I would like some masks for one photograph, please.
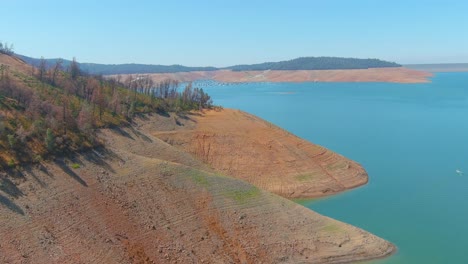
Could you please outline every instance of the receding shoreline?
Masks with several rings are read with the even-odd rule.
[[[270,123],[255,116],[239,110],[229,109],[224,109],[219,111],[212,110],[192,116],[188,119],[177,119],[183,126],[176,126],[167,131],[154,129],[154,136],[182,150],[191,154],[218,172],[246,181],[262,189],[290,199],[323,197],[338,193],[364,185],[368,182],[368,175],[361,165],[321,146],[312,143],[302,139]]]
[[[425,83],[430,82],[430,78],[433,74],[429,72],[405,68],[403,67],[395,68],[377,68],[363,69],[341,70],[300,70],[288,71],[278,70],[256,71],[233,71],[229,70],[203,71],[168,73],[144,74],[150,76],[155,82],[171,79],[183,82],[188,82],[200,80],[211,80],[228,83],[253,82],[380,82],[403,83]],[[120,75],[124,79],[130,74]],[[117,77],[117,75],[107,75],[110,77]],[[132,74],[134,76],[139,74]]]

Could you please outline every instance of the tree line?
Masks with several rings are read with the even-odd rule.
[[[85,72],[90,74],[109,75],[123,74],[160,73],[192,72],[193,71],[214,71],[219,69],[215,67],[192,67],[180,65],[159,65],[137,64],[120,64],[116,65],[110,64],[84,63],[79,63],[80,68]],[[39,65],[41,58],[34,58],[22,55],[17,54],[17,57],[25,61],[29,64],[37,66]],[[54,65],[57,59],[45,59],[48,66]],[[64,67],[68,67],[71,62],[70,60],[66,60],[62,59]]]
[[[169,79],[156,83],[151,78],[149,75],[136,75],[138,76],[128,75],[124,81],[120,82],[121,77],[117,76],[117,78],[112,80],[121,83],[135,95],[139,93],[148,97],[153,107],[160,111],[168,111],[179,112],[209,108],[213,107],[213,102],[210,96],[201,88],[193,87],[192,83],[187,83],[183,89],[178,81]],[[154,104],[155,100],[159,102],[159,104]]]
[[[184,89],[178,81],[168,80],[160,82],[154,82],[148,75],[128,76],[125,80],[121,78],[109,79],[99,76],[86,74],[81,70],[78,62],[74,59],[67,67],[63,67],[63,60],[58,60],[52,65],[48,65],[43,58],[37,67],[31,67],[30,72],[23,72],[6,65],[0,65],[0,151],[8,154],[0,159],[0,166],[9,166],[16,164],[38,160],[54,154],[80,150],[95,147],[103,144],[96,137],[96,129],[104,127],[124,126],[130,124],[135,115],[157,112],[182,112],[212,107],[212,99],[202,89],[194,88],[189,83]]]
[[[220,68],[214,67],[190,67],[179,65],[155,65],[133,64],[127,64],[113,65],[90,63],[83,63],[79,64],[83,71],[92,74],[117,75],[115,74],[168,73],[182,72],[203,71],[229,70],[238,71],[253,71],[276,70],[323,70],[346,69],[362,69],[388,67],[402,67],[396,63],[372,58],[366,59],[353,58],[331,57],[302,57],[290,60],[277,62],[267,62],[258,64],[242,65],[238,65]],[[21,55],[15,55],[31,64],[37,66],[41,63],[41,59],[33,58]],[[45,62],[50,67],[56,63],[57,59],[46,59]],[[62,60],[63,65],[67,67],[73,62],[68,60]]]
[[[390,62],[377,59],[340,58],[339,57],[304,57],[286,61],[274,62],[268,62],[259,64],[245,65],[240,65],[229,67],[227,68],[236,71],[254,71],[277,70],[324,70],[347,69],[364,69],[371,68],[394,67],[402,67],[398,63]]]
[[[10,44],[10,45],[6,42],[4,43],[0,41],[0,52],[1,54],[12,55],[14,54],[14,48],[13,44]]]

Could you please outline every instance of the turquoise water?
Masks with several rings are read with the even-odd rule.
[[[376,263],[468,263],[468,73],[437,73],[429,84],[349,83],[282,83],[238,84],[234,85],[205,87],[217,103],[225,107],[241,109],[257,115],[282,127],[301,137],[340,153],[362,164],[369,173],[370,181],[366,186],[331,197],[302,203],[320,213],[365,229],[394,243],[399,248],[396,255]],[[464,171],[464,175],[456,174],[457,169]]]

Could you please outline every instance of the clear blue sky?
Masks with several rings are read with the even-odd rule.
[[[192,66],[225,66],[234,64],[284,60],[304,56],[337,56],[367,58],[379,58],[404,63],[468,62],[468,1],[398,0],[286,0],[210,1],[202,0],[180,1],[175,0],[155,1],[135,0],[131,1],[83,0],[78,1],[58,0],[4,0],[0,5],[1,11],[0,41],[13,43],[17,53],[35,57],[61,57],[69,59],[75,56],[80,62],[113,63],[180,64]]]

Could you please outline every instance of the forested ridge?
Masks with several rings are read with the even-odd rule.
[[[80,63],[80,68],[85,72],[92,74],[110,75],[125,74],[154,73],[167,73],[222,70],[245,71],[283,70],[322,70],[345,69],[363,69],[372,68],[395,67],[402,66],[393,62],[389,62],[377,59],[364,59],[350,58],[328,57],[303,57],[291,60],[276,62],[269,62],[257,64],[249,64],[226,67],[190,67],[179,65],[160,65],[138,64],[108,64],[86,63]],[[58,60],[62,61],[64,66],[69,66],[73,62],[69,60],[53,59],[45,59],[47,67],[52,67]],[[27,56],[17,55],[21,59],[32,65],[39,66],[41,59],[32,58]]]
[[[389,62],[377,59],[364,59],[350,58],[328,57],[303,57],[296,59],[278,62],[268,62],[259,64],[245,65],[238,65],[227,68],[236,71],[253,71],[276,70],[323,70],[346,69],[365,69],[372,68],[395,67],[401,67],[401,65],[393,62]]]
[[[125,74],[155,73],[171,73],[180,72],[203,71],[211,71],[218,70],[218,68],[212,67],[191,67],[180,65],[161,65],[139,64],[134,63],[120,64],[109,64],[87,63],[78,63],[83,72],[90,74],[106,75]],[[36,66],[40,65],[41,59],[39,58],[33,58],[21,55],[15,55],[29,64]],[[47,67],[52,67],[58,60],[62,61],[64,66],[67,67],[71,64],[72,61],[63,59],[55,58],[57,59],[45,59]]]

